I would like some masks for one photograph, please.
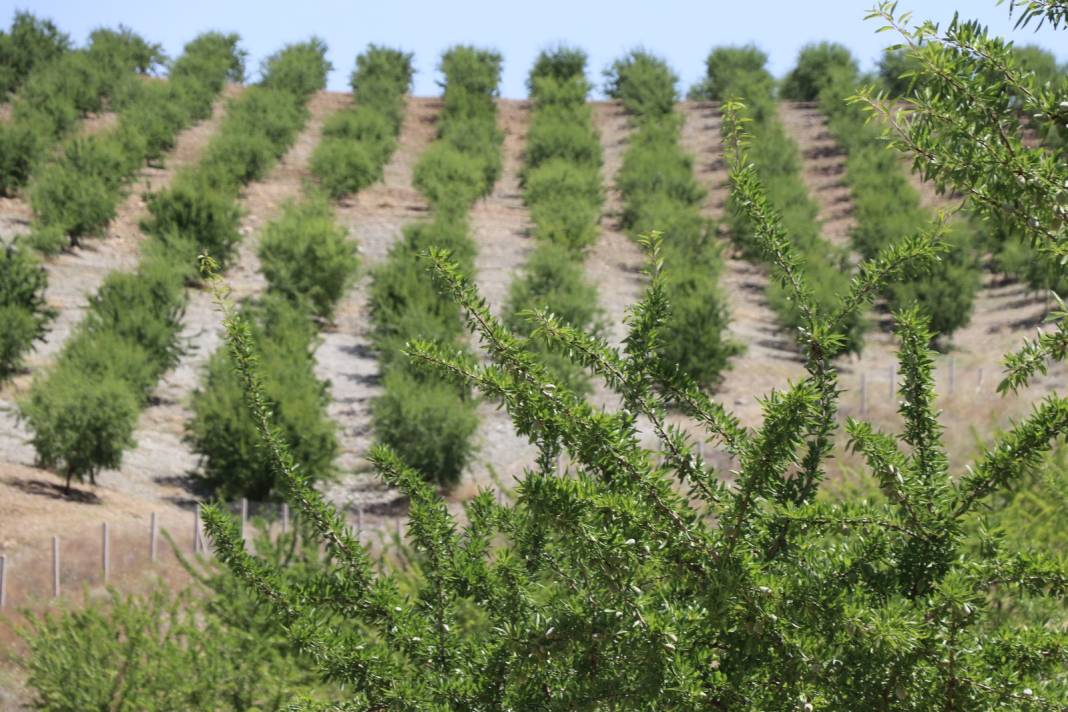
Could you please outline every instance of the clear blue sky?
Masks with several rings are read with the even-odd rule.
[[[40,16],[50,17],[80,44],[94,27],[124,23],[153,41],[160,42],[172,57],[197,33],[212,29],[238,32],[250,56],[249,67],[254,70],[261,59],[283,45],[316,34],[327,42],[334,68],[328,87],[344,91],[356,56],[370,41],[414,51],[417,70],[414,92],[419,95],[437,94],[435,65],[443,49],[458,42],[496,48],[504,55],[503,97],[524,97],[526,73],[538,51],[552,42],[565,41],[585,49],[590,56],[591,77],[600,84],[600,70],[628,49],[641,45],[665,57],[681,79],[682,91],[700,78],[706,53],[714,46],[755,42],[770,55],[770,70],[778,76],[790,69],[802,44],[828,38],[848,45],[866,69],[872,66],[882,47],[891,42],[890,34],[874,34],[875,24],[862,19],[875,0],[825,0],[807,3],[794,0],[704,0],[611,1],[549,0],[516,3],[505,0],[384,0],[339,2],[276,0],[40,0],[0,1],[1,19],[6,26],[16,8],[28,8]],[[914,10],[916,18],[947,22],[955,9],[1005,35],[1012,31],[1007,9],[992,0],[901,0],[900,8]],[[1055,51],[1061,63],[1068,60],[1068,33],[1044,29],[1036,34],[1030,30],[1011,33],[1018,43],[1036,43]]]

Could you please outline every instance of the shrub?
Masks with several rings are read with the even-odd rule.
[[[0,251],[0,335],[0,380],[8,377],[21,366],[23,354],[32,347],[33,342],[43,337],[48,323],[54,316],[54,311],[47,306],[45,299],[47,276],[43,266],[20,244],[9,244]]]
[[[10,29],[5,33],[0,31],[0,98],[17,90],[21,84],[34,69],[53,61],[70,50],[71,43],[68,36],[58,30],[51,20],[39,19],[29,12],[17,10]]]
[[[802,48],[799,54],[796,66],[789,72],[783,81],[780,92],[783,98],[798,101],[816,101],[829,83],[844,76],[847,81],[856,82],[860,73],[849,49],[837,43],[823,42],[816,44],[809,44]]]
[[[732,99],[743,99],[750,111],[754,112],[754,120],[760,121],[764,119],[761,109],[769,103],[768,98],[774,96],[775,80],[765,68],[768,58],[764,52],[753,44],[737,47],[718,47],[712,50],[706,60],[706,77],[690,90],[691,98],[715,101],[724,101]]]
[[[713,49],[706,62],[708,76],[694,91],[708,99],[740,99],[745,102],[746,117],[751,121],[752,142],[747,154],[761,183],[763,192],[779,217],[783,230],[800,258],[798,269],[806,273],[812,302],[822,315],[837,312],[842,298],[850,288],[850,267],[847,252],[822,240],[817,204],[810,197],[801,177],[801,162],[796,144],[790,139],[778,117],[774,99],[774,82],[765,67],[766,55],[754,46]],[[731,229],[731,238],[748,258],[770,265],[774,258],[764,253],[746,206],[732,193],[728,198],[727,218]],[[798,337],[804,325],[804,317],[792,290],[770,281],[767,293],[769,303],[784,329]],[[867,321],[858,313],[854,313],[839,324],[847,351],[861,351]]]
[[[132,435],[140,408],[140,404],[125,382],[117,376],[109,374],[99,378],[87,379],[75,369],[60,368],[51,372],[45,380],[35,380],[27,399],[19,403],[20,418],[25,421],[32,432],[31,442],[35,450],[38,466],[58,469],[65,478],[68,492],[72,479],[82,482],[87,477],[93,485],[100,470],[119,468],[125,450],[134,445]]]
[[[21,367],[24,355],[40,336],[39,321],[35,313],[20,305],[0,304],[0,379],[5,379],[12,375]]]
[[[74,140],[67,145],[63,159],[46,167],[31,185],[30,198],[38,223],[44,227],[55,227],[70,236],[72,244],[78,244],[80,237],[96,234],[115,216],[120,198],[121,177],[129,171],[128,157],[116,142],[97,137]]]
[[[35,214],[35,231],[46,231],[46,238],[38,243],[52,250],[65,246],[61,240],[51,241],[51,236],[62,231],[74,245],[83,237],[99,234],[114,216],[125,186],[146,159],[155,158],[174,144],[178,131],[210,110],[211,103],[220,90],[226,77],[240,61],[235,45],[237,39],[209,33],[188,44],[184,55],[175,63],[170,82],[136,83],[134,98],[119,112],[119,125],[108,133],[70,140],[59,160],[46,166],[29,187]],[[200,73],[193,76],[189,70],[195,67]]]
[[[199,248],[223,264],[231,257],[234,246],[241,239],[238,230],[240,219],[240,209],[235,203],[233,191],[210,183],[208,178],[196,173],[184,173],[175,178],[167,192],[152,194],[148,200],[148,209],[151,216],[142,224],[142,228],[165,242],[186,236],[196,241]]]
[[[234,520],[213,506],[204,515],[219,558],[286,622],[326,671],[342,671],[352,691],[334,702],[352,707],[560,709],[1058,709],[1068,698],[1063,671],[1065,562],[1047,552],[1021,550],[985,527],[984,515],[997,496],[1024,488],[1045,453],[1068,434],[1068,399],[1054,395],[979,452],[970,467],[950,467],[933,388],[932,334],[917,311],[898,313],[901,433],[887,434],[853,418],[840,435],[836,357],[843,347],[837,319],[819,315],[807,297],[807,275],[746,154],[729,150],[730,182],[765,255],[776,253],[775,279],[800,283],[795,296],[808,305],[800,340],[807,375],[764,398],[762,423],[750,429],[651,352],[670,312],[662,280],[672,268],[655,237],[649,239],[653,267],[646,296],[636,308],[622,355],[577,332],[557,332],[554,338],[612,383],[624,405],[613,411],[593,406],[555,381],[492,316],[474,287],[438,252],[431,256],[439,277],[464,309],[479,337],[492,345],[487,365],[418,345],[413,356],[503,399],[515,425],[539,450],[509,503],[495,503],[491,491],[473,499],[460,517],[391,450],[380,446],[370,456],[384,480],[410,498],[408,537],[415,555],[385,567],[347,531],[346,521],[289,464],[256,388],[255,363],[239,323],[228,334],[263,436],[293,497],[335,559],[329,597],[308,597],[307,588],[288,586],[284,569],[249,555]],[[964,141],[977,129],[993,136],[1004,128],[993,94],[969,90],[977,78],[972,63],[1001,62],[1005,49],[971,25],[941,41],[963,49],[951,61],[931,66],[965,89],[924,109]],[[884,496],[835,501],[823,499],[825,469],[843,433]],[[1052,361],[1064,361],[1068,327],[1060,313],[1057,327],[1008,357],[1004,388],[1024,387]],[[905,239],[887,254],[889,272],[907,272],[938,259],[933,238]],[[1016,175],[1012,149],[990,141],[988,163],[957,188],[970,189]],[[1000,598],[1049,602],[1056,613],[1021,625],[998,624]],[[729,484],[703,457],[693,439],[709,442],[735,468]],[[885,289],[885,271],[866,264],[856,302]],[[697,436],[667,424],[669,397],[686,410]],[[728,146],[740,146],[738,105],[725,106]],[[418,596],[401,587],[411,559],[418,561]],[[1064,165],[1042,190],[1048,200],[1061,194]],[[940,167],[954,152],[928,143]],[[572,462],[565,477],[554,466],[564,449]],[[909,140],[923,140],[929,128],[911,125]],[[485,616],[473,621],[464,614],[473,600]],[[931,38],[929,23],[905,37]],[[955,127],[954,106],[969,114]],[[880,11],[894,20],[892,2]],[[342,617],[349,626],[323,625]]]
[[[587,61],[587,53],[582,49],[561,44],[555,47],[543,50],[539,53],[528,76],[527,85],[528,91],[533,95],[545,93],[544,87],[539,87],[539,81],[549,80],[560,85],[570,84],[576,80],[581,80],[585,85],[585,73]],[[583,99],[588,90],[583,92]]]
[[[206,253],[224,264],[238,239],[239,211],[236,202],[239,180],[261,169],[261,155],[269,160],[281,153],[304,120],[304,97],[286,90],[259,87],[247,90],[241,99],[230,105],[227,117],[198,167],[179,173],[168,191],[149,196],[149,216],[141,227],[153,236],[144,246],[142,264],[136,273],[112,273],[93,297],[79,332],[66,345],[50,375],[37,379],[19,410],[31,429],[39,461],[46,466],[59,465],[68,478],[89,475],[91,482],[101,468],[118,467],[125,449],[133,444],[132,432],[139,411],[162,372],[176,364],[180,351],[178,339],[186,296],[183,284],[192,278],[196,256]],[[306,433],[308,447],[323,448],[319,456],[332,459],[333,432],[324,426],[317,432],[311,429]],[[220,71],[205,81],[218,83],[240,63],[216,56],[209,64]],[[277,65],[296,78],[314,76],[316,70],[303,71],[289,58]],[[210,39],[204,46],[212,51],[233,46],[228,37]],[[253,152],[247,154],[233,148],[245,136],[258,142]],[[55,229],[46,227],[37,233],[42,242],[55,240]],[[314,64],[316,52],[288,54],[286,49],[277,57],[309,57]],[[323,385],[308,376],[318,389],[316,398],[323,399]],[[298,92],[308,86],[292,78]],[[292,82],[278,80],[283,88]],[[112,416],[114,423],[102,422]]]
[[[532,120],[526,139],[524,154],[525,163],[523,177],[532,169],[551,159],[560,159],[570,163],[599,168],[601,161],[601,147],[598,135],[593,128],[590,110],[584,103],[584,94],[582,107],[566,111],[539,108],[536,120]]]
[[[922,208],[918,192],[910,185],[894,153],[888,150],[877,128],[868,124],[866,114],[846,99],[859,88],[854,65],[843,60],[841,47],[819,47],[803,50],[798,72],[804,74],[822,66],[827,73],[822,79],[819,97],[821,109],[828,117],[828,129],[847,153],[845,182],[850,186],[855,224],[851,232],[852,244],[858,253],[870,260],[887,246],[904,235],[916,235],[934,220],[929,211]],[[975,230],[964,223],[956,222],[948,243],[948,251],[940,263],[928,273],[894,285],[886,293],[889,308],[896,311],[917,306],[925,311],[936,334],[948,336],[969,321],[975,294],[981,284]]]
[[[114,272],[108,275],[101,287],[89,300],[89,310],[83,323],[83,328],[91,334],[109,333],[128,340],[144,349],[155,374],[149,386],[153,384],[158,375],[176,365],[181,352],[177,343],[186,297],[181,279],[183,273],[160,261],[144,261],[137,272]],[[147,395],[147,387],[141,391]]]
[[[259,304],[246,307],[253,324],[253,335],[264,376],[264,387],[280,430],[306,477],[315,480],[331,476],[338,449],[334,423],[324,414],[328,400],[327,385],[314,375],[314,325],[302,310],[283,300],[269,297]],[[193,418],[188,422],[186,440],[201,459],[198,476],[213,493],[224,498],[243,497],[262,500],[278,497],[278,491],[268,453],[261,448],[254,421],[244,404],[240,382],[228,352],[219,349],[210,360],[201,385],[192,396]]]
[[[412,74],[411,55],[373,45],[358,58],[352,81],[356,108],[338,112],[329,118],[324,127],[323,138],[312,156],[311,169],[330,196],[336,199],[358,191],[382,179],[384,165],[394,151],[403,113],[404,95],[410,86]]]
[[[626,110],[640,119],[656,119],[672,114],[677,97],[676,86],[678,79],[663,59],[641,49],[631,51],[623,58],[614,62],[605,72],[606,81],[605,93],[612,98],[621,101]]]
[[[28,120],[9,123],[0,123],[0,194],[11,196],[15,190],[26,183],[32,173],[34,167],[45,153],[50,142],[40,124]]]
[[[403,240],[393,246],[386,261],[373,270],[369,296],[369,307],[372,324],[372,339],[384,370],[401,355],[401,350],[407,341],[417,338],[448,345],[455,344],[463,329],[455,306],[442,301],[427,277],[425,266],[420,261],[419,254],[431,246],[463,251],[455,254],[457,259],[470,265],[473,254],[473,246],[468,236],[466,223],[439,220],[434,223],[419,223],[405,227]]]
[[[398,50],[370,44],[366,51],[357,57],[356,66],[351,76],[351,85],[358,112],[360,106],[369,108],[389,121],[395,134],[399,131],[403,116],[406,95],[410,90],[414,71],[412,54]]]
[[[331,139],[341,139],[364,144],[365,150],[372,151],[383,163],[393,151],[396,129],[386,116],[376,110],[362,110],[358,108],[336,112],[326,120],[323,130],[323,137]]]
[[[582,263],[574,261],[574,253],[565,245],[543,242],[531,254],[520,273],[511,283],[501,322],[514,333],[523,337],[531,338],[534,326],[524,313],[537,310],[544,310],[551,314],[562,324],[599,336],[602,329],[602,314],[598,306],[596,289],[585,277]],[[588,376],[575,363],[547,346],[544,339],[533,338],[530,348],[541,358],[555,378],[582,394],[589,391]]]
[[[399,446],[424,478],[449,488],[457,483],[474,449],[470,441],[479,421],[463,390],[438,377],[409,371],[399,356],[409,340],[427,340],[450,350],[456,349],[462,326],[457,308],[438,299],[419,256],[434,246],[451,251],[467,273],[472,271],[475,246],[469,236],[465,215],[474,200],[491,189],[500,168],[500,144],[503,138],[496,127],[496,97],[501,61],[499,53],[460,46],[445,51],[440,65],[446,81],[438,138],[422,155],[414,171],[413,184],[425,195],[435,211],[434,220],[405,227],[403,239],[392,247],[388,259],[373,272],[370,299],[372,340],[380,359],[385,392],[373,403],[373,424],[377,440]]]
[[[326,76],[332,68],[331,63],[324,58],[328,48],[321,39],[314,37],[305,42],[288,45],[282,50],[270,56],[264,61],[261,71],[263,75],[261,86],[269,90],[277,90],[281,93],[291,95],[301,103],[315,92],[324,89],[326,82]]]
[[[107,599],[92,599],[92,605],[60,607],[32,620],[21,633],[30,651],[26,664],[28,687],[33,690],[35,708],[50,710],[96,709],[147,710],[206,709],[217,710],[279,710],[291,695],[305,693],[316,695],[329,688],[316,673],[308,673],[292,644],[284,636],[277,617],[239,587],[235,578],[210,565],[193,567],[178,556],[192,577],[187,589],[174,593],[166,584],[158,583],[145,595],[123,595],[112,589]],[[295,583],[322,567],[307,565],[315,546],[303,547],[297,556],[281,542],[294,546],[292,534],[277,544],[263,535],[256,537],[256,552],[280,564],[285,562]],[[70,685],[72,679],[84,680],[82,684]]]
[[[665,363],[707,388],[716,385],[731,356],[740,350],[724,333],[729,319],[724,298],[717,285],[720,262],[719,249],[711,239],[710,227],[700,212],[706,193],[693,176],[693,160],[679,145],[682,118],[674,112],[675,78],[663,63],[656,64],[652,68],[619,70],[617,91],[620,96],[630,96],[630,103],[624,98],[624,106],[637,113],[638,129],[632,136],[615,181],[623,199],[622,225],[635,237],[653,231],[661,232],[664,240],[664,261],[673,277],[664,282],[665,295],[676,308],[672,316],[672,329],[663,331],[656,350]],[[636,61],[634,52],[619,66],[648,64],[651,60]],[[665,93],[670,88],[670,103]]]
[[[478,159],[472,157],[449,143],[437,141],[423,152],[414,170],[412,183],[427,199],[435,210],[452,215],[465,213],[471,204],[484,193],[486,183],[482,165]]]
[[[347,195],[355,193],[381,180],[383,176],[383,166],[378,157],[371,154],[365,144],[344,139],[326,138],[320,142],[313,155],[310,168],[313,174],[317,176],[323,189],[334,199],[339,199]]]
[[[406,464],[421,474],[424,479],[446,489],[452,488],[459,482],[474,453],[474,447],[471,440],[479,424],[474,401],[465,398],[455,385],[434,379],[428,380],[416,377],[405,369],[388,369],[383,379],[383,394],[374,400],[372,406],[373,425],[377,440],[400,452]]]
[[[268,225],[261,240],[259,251],[262,271],[268,282],[269,291],[283,296],[296,305],[301,306],[309,305],[316,316],[327,319],[331,317],[335,306],[352,282],[359,264],[355,243],[349,241],[347,232],[335,224],[333,211],[325,200],[313,198],[299,203],[291,203],[285,207],[280,218]]]

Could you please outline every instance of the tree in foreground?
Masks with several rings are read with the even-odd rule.
[[[252,333],[239,311],[227,310],[229,347],[270,462],[287,498],[322,538],[331,566],[301,583],[244,549],[236,523],[215,506],[204,514],[219,557],[272,610],[294,645],[348,692],[330,710],[673,709],[1059,710],[1068,705],[1068,635],[1050,619],[999,624],[998,599],[1050,601],[1063,619],[1068,567],[974,525],[992,499],[1022,487],[1046,451],[1068,431],[1068,399],[1052,394],[982,452],[958,477],[952,475],[936,411],[928,319],[913,309],[896,314],[903,432],[894,435],[852,418],[845,426],[851,448],[862,456],[882,495],[837,503],[818,496],[837,432],[838,388],[834,358],[844,347],[839,327],[891,281],[933,264],[943,249],[937,226],[903,238],[861,264],[836,313],[817,313],[792,246],[749,161],[739,104],[724,104],[732,187],[755,227],[755,238],[804,315],[798,338],[808,376],[765,396],[763,424],[748,429],[658,356],[662,327],[670,317],[657,235],[649,236],[648,290],[628,316],[629,334],[620,352],[541,313],[529,314],[541,336],[556,343],[617,392],[623,404],[614,412],[596,408],[553,379],[496,318],[446,252],[430,250],[428,260],[441,286],[462,306],[489,362],[417,341],[407,349],[415,363],[473,385],[504,403],[518,431],[536,443],[540,453],[506,505],[482,491],[457,520],[434,490],[384,446],[370,454],[382,477],[410,497],[409,539],[420,558],[418,584],[401,588],[401,573],[377,565],[298,469],[273,421],[258,371]],[[1062,218],[1066,169],[1011,139],[995,145],[973,138],[1007,128],[997,94],[977,90],[963,107],[950,89],[912,102],[910,122],[896,124],[899,137],[932,161],[928,173],[971,195],[989,210],[1022,211],[1042,248],[1061,253],[1068,247]],[[958,82],[1016,81],[1001,63],[998,43],[956,22],[942,34],[928,31],[918,51],[921,66]],[[1017,389],[1068,351],[1068,312],[1060,312],[1056,328],[1007,357],[1003,389]],[[684,410],[734,462],[728,482],[702,460],[690,436],[666,423],[668,402]],[[973,124],[968,154],[988,175],[944,163],[957,160],[956,121]],[[658,436],[657,451],[641,447],[639,419]],[[565,477],[557,471],[557,455],[566,450],[571,462]],[[967,544],[965,531],[977,531],[978,547]],[[880,10],[895,22],[892,4]],[[308,699],[307,709],[328,708]]]

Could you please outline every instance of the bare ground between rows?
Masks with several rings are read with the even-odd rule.
[[[349,231],[350,238],[358,244],[361,260],[360,275],[338,305],[333,325],[325,330],[315,355],[317,376],[330,380],[331,403],[328,412],[337,424],[341,452],[337,463],[341,474],[336,481],[322,485],[327,498],[349,511],[362,510],[370,518],[400,511],[404,504],[395,490],[391,490],[370,470],[364,456],[372,444],[371,403],[382,392],[378,359],[371,344],[368,296],[372,271],[386,259],[390,250],[401,237],[405,226],[431,215],[426,200],[412,185],[413,171],[422,153],[435,138],[437,116],[441,107],[440,99],[411,97],[408,102],[395,153],[384,168],[384,180],[340,201],[336,209],[338,223]]]

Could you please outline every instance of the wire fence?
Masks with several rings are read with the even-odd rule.
[[[28,537],[16,550],[0,552],[0,611],[11,610],[103,586],[132,587],[150,574],[176,587],[187,581],[188,575],[178,556],[211,556],[210,546],[204,530],[200,508],[198,504],[191,510],[169,510],[151,513],[147,518],[118,518],[87,527],[64,527],[61,534]],[[226,505],[239,522],[246,545],[252,547],[255,530],[273,537],[290,532],[298,524],[287,503],[253,502],[243,499]],[[369,518],[366,527],[363,509],[357,508],[349,518],[352,531],[364,543],[372,543],[386,532],[404,540],[403,517]]]
[[[198,506],[190,510],[171,509],[145,517],[103,521],[86,531],[64,526],[61,534],[24,538],[17,551],[8,551],[0,541],[0,611],[106,584],[115,585],[148,572],[178,584],[187,576],[172,546],[160,539],[166,530],[178,554],[210,555]],[[1034,401],[1030,396],[1004,398],[996,391],[1001,374],[996,369],[977,367],[959,368],[953,358],[943,359],[935,372],[940,407],[948,424],[955,423],[957,414],[970,414],[959,422],[974,425],[976,411],[987,414],[993,425],[1011,415],[1016,407]],[[870,418],[873,422],[888,422],[895,418],[899,402],[899,375],[892,364],[882,369],[857,369],[839,374],[841,415]],[[240,521],[244,538],[251,542],[249,526],[264,528],[270,536],[288,532],[295,525],[294,516],[287,504],[241,500],[226,505]],[[405,517],[395,514],[366,516],[362,508],[347,511],[351,528],[365,544],[378,542],[385,532],[403,542]],[[1051,373],[1039,387],[1052,391],[1064,382],[1063,373]],[[705,455],[703,443],[699,443],[701,454]]]

